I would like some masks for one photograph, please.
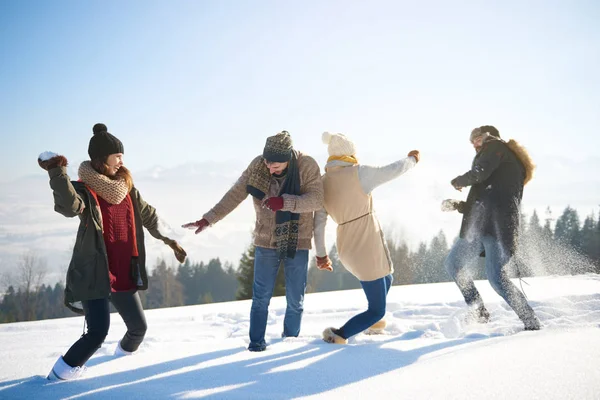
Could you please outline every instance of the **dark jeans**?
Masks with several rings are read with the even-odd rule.
[[[138,349],[145,335],[147,328],[145,317],[141,302],[137,292],[113,292],[109,298],[89,300],[82,302],[88,331],[75,343],[71,347],[63,357],[64,362],[73,367],[83,366],[96,351],[100,348],[108,333],[110,325],[110,318],[109,301],[113,304],[125,323],[128,330],[121,340],[121,347],[126,351],[132,352]]]
[[[386,298],[393,281],[392,274],[373,281],[360,281],[368,301],[368,309],[362,313],[353,317],[344,324],[339,330],[340,336],[346,339],[355,335],[365,330],[378,321],[385,317],[386,309]]]

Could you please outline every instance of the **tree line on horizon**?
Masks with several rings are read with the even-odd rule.
[[[518,250],[510,266],[512,277],[526,278],[530,276],[553,275],[570,275],[586,273],[600,273],[600,220],[593,214],[587,216],[582,223],[576,210],[567,206],[554,224],[550,210],[546,210],[546,217],[543,224],[535,210],[530,217],[523,215]],[[140,291],[140,296],[145,309],[151,309],[251,299],[254,267],[254,246],[250,245],[241,256],[236,269],[232,263],[222,262],[218,257],[207,262],[192,263],[189,259],[176,267],[168,266],[163,258],[157,261],[149,276],[149,287],[147,291]],[[15,282],[11,282],[0,300],[0,323],[27,321],[66,317],[75,315],[63,305],[64,284],[47,285],[43,283],[45,260],[29,252],[24,255],[16,267],[18,274]],[[394,285],[401,285],[445,282],[450,280],[443,266],[450,247],[444,233],[441,231],[428,242],[422,242],[412,251],[403,239],[388,239],[387,243],[394,266]],[[310,263],[308,274],[307,293],[353,289],[361,288],[359,281],[344,268],[339,259],[334,244],[329,253],[334,272],[317,270],[314,256]],[[279,269],[273,296],[285,295],[283,268]],[[475,279],[485,279],[484,257],[472,270]]]

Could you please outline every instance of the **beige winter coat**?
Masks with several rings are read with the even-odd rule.
[[[361,281],[372,281],[384,277],[394,271],[390,255],[378,220],[374,214],[371,193],[365,193],[360,183],[358,173],[358,165],[350,166],[328,167],[326,173],[323,177],[323,183],[325,195],[324,206],[326,211],[338,225],[337,230],[337,240],[336,244],[339,257],[344,267]]]
[[[297,249],[302,250],[311,249],[311,242],[313,234],[313,212],[322,208],[323,204],[323,189],[319,167],[317,163],[312,157],[299,153],[297,164],[299,170],[300,184],[300,195],[283,194],[284,202],[283,211],[289,211],[300,214],[299,223],[299,237]],[[207,213],[203,217],[212,225],[225,217],[239,205],[248,195],[246,189],[251,168],[254,164],[263,162],[262,156],[258,156],[251,163],[234,185],[214,207]],[[253,201],[256,214],[255,228],[253,233],[255,246],[277,249],[274,232],[275,228],[275,212],[263,207],[260,201],[253,197]],[[278,197],[285,178],[279,178],[271,177],[271,183],[267,197]]]

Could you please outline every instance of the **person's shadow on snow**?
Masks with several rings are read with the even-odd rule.
[[[0,396],[8,398],[18,398],[20,393],[26,394],[29,399],[35,390],[35,399],[85,397],[97,399],[130,398],[173,398],[191,391],[193,396],[211,399],[286,399],[317,394],[405,367],[427,353],[485,338],[482,337],[458,339],[406,351],[388,348],[383,345],[393,342],[413,339],[420,336],[419,331],[392,337],[388,340],[352,346],[328,344],[319,339],[289,351],[279,352],[267,351],[249,359],[222,363],[218,365],[194,368],[199,364],[248,351],[241,347],[205,353],[109,375],[55,384],[42,384],[36,379],[31,379],[0,390]],[[177,372],[183,369],[190,369],[184,372]]]

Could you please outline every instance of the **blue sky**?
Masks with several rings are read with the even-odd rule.
[[[322,166],[328,157],[320,135],[325,130],[345,133],[356,142],[360,162],[375,165],[395,161],[414,149],[421,150],[421,161],[413,171],[375,191],[375,208],[387,232],[415,248],[421,240],[428,242],[442,228],[450,242],[458,232],[461,215],[438,210],[443,198],[465,199],[449,185],[450,180],[469,169],[474,152],[467,139],[474,126],[495,124],[504,138],[515,138],[528,148],[538,167],[533,181],[525,188],[523,211],[530,216],[535,208],[542,218],[557,218],[567,205],[577,209],[581,218],[600,211],[600,134],[600,3],[593,1],[428,1],[424,2],[392,1],[56,1],[0,0],[0,126],[2,149],[0,185],[0,271],[9,270],[23,253],[34,249],[54,267],[67,264],[77,224],[54,213],[46,175],[35,162],[40,152],[50,150],[67,155],[73,180],[79,163],[85,160],[93,123],[102,122],[125,144],[125,162],[144,198],[156,207],[195,262],[215,257],[236,263],[249,242],[255,217],[249,201],[200,237],[177,227],[200,217],[219,200],[248,162],[263,149],[265,138],[283,129],[291,131],[297,149],[313,155]],[[151,257],[170,256],[168,248],[153,239],[146,240]],[[328,226],[328,245],[333,244],[334,223]]]
[[[325,150],[319,139],[323,129],[351,135],[369,161],[396,158],[417,147],[426,155],[455,157],[466,167],[473,154],[467,141],[469,130],[481,124],[495,124],[505,136],[519,139],[537,155],[586,158],[598,155],[600,113],[600,5],[593,1],[468,2],[348,1],[277,2],[273,1],[24,1],[0,2],[0,110],[2,141],[11,145],[1,162],[11,172],[3,181],[38,172],[35,158],[41,151],[52,150],[78,161],[85,160],[92,124],[103,121],[125,144],[126,163],[134,172],[158,165],[170,167],[190,162],[234,160],[247,160],[261,151],[265,137],[285,128],[291,132],[298,148],[325,159]]]

